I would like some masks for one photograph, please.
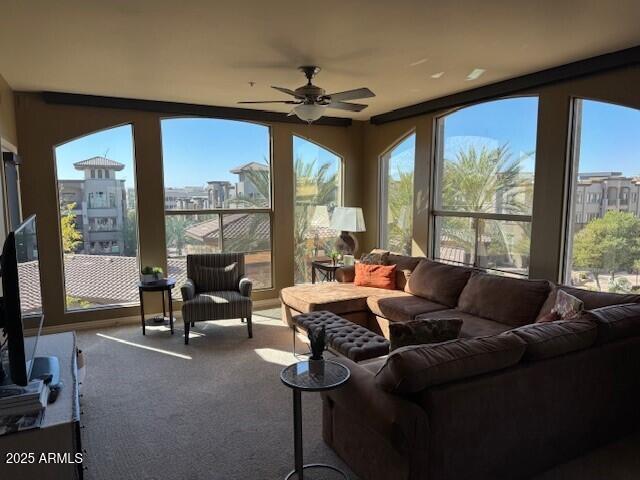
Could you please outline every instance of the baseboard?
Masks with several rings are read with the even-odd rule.
[[[64,332],[122,326],[134,324],[140,324],[140,316],[131,316],[97,320],[85,321],[58,325],[46,326],[42,328],[42,334],[51,334]],[[280,306],[280,300],[276,298],[274,299],[269,299],[254,301],[254,311],[270,308],[275,308]],[[25,329],[25,336],[35,335],[35,329]],[[175,320],[182,321],[181,311],[174,312]]]

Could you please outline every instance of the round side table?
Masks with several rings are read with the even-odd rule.
[[[303,480],[305,469],[325,468],[336,472],[342,475],[344,479],[348,480],[347,474],[335,466],[323,464],[303,464],[302,419],[301,392],[319,392],[334,389],[344,384],[350,378],[350,371],[346,366],[330,360],[324,360],[324,374],[311,374],[309,370],[309,361],[303,361],[293,364],[283,369],[280,375],[281,381],[293,391],[294,440],[295,468],[284,479],[289,480],[295,475],[298,480]]]
[[[175,286],[175,279],[171,278],[165,278],[149,283],[138,283],[140,301],[142,332],[144,336],[146,333],[145,329],[146,325],[144,309],[144,301],[143,292],[161,292],[162,296],[163,312],[163,316],[161,317],[156,316],[151,320],[155,323],[167,323],[166,310],[165,291],[168,295],[168,303],[169,313],[168,322],[170,326],[171,335],[174,333],[174,322],[171,291]]]

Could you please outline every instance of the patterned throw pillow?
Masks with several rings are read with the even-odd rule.
[[[554,306],[549,313],[538,319],[536,323],[542,323],[561,320],[573,320],[578,318],[580,314],[584,309],[584,302],[578,298],[558,289]]]
[[[458,318],[451,318],[449,319],[421,319],[404,322],[392,322],[389,324],[390,340],[390,350],[392,351],[403,346],[436,343],[457,339],[464,321]]]
[[[367,254],[362,254],[359,263],[367,265],[387,265],[388,263],[389,252],[381,252],[383,253],[376,252],[372,252]]]
[[[220,291],[229,290],[238,290],[239,286],[239,276],[237,263],[235,262],[225,267],[212,267],[200,266],[196,268],[193,280],[198,292]]]

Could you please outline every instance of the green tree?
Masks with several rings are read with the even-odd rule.
[[[61,230],[63,250],[64,253],[74,253],[78,247],[82,244],[82,234],[76,227],[76,215],[74,211],[76,207],[76,203],[69,203],[64,206],[61,215]]]
[[[137,225],[137,213],[135,209],[129,209],[126,214],[126,219],[124,223],[124,228],[123,232],[124,238],[124,256],[136,257],[137,253],[138,242]]]
[[[640,257],[640,220],[631,213],[627,212],[621,212],[609,211],[601,218],[594,219],[588,223],[574,236],[573,247],[573,267],[589,271],[595,279],[598,290],[601,290],[598,274],[604,271],[610,275],[612,285],[614,282],[616,273],[622,271],[633,271],[635,261]]]
[[[329,162],[318,164],[316,160],[306,160],[301,157],[296,157],[294,161],[295,189],[294,222],[294,243],[295,277],[296,283],[310,281],[310,259],[321,249],[326,251],[333,239],[322,238],[316,237],[310,240],[311,219],[316,206],[327,206],[330,210],[336,206],[338,190],[338,172],[331,172],[333,165]],[[255,170],[246,172],[246,178],[253,183],[257,191],[263,198],[250,199],[246,198],[240,199],[246,208],[256,207],[254,208],[264,207],[264,199],[268,199],[270,194],[270,179],[268,171]]]
[[[529,202],[532,192],[532,184],[524,180],[522,174],[522,163],[533,153],[513,159],[507,144],[495,148],[470,146],[457,151],[454,159],[445,159],[443,168],[441,209],[445,210],[484,213],[494,213],[499,199],[500,213],[509,214],[528,214],[530,210]],[[457,217],[442,218],[441,227],[443,236],[451,243],[467,252],[469,256],[476,250],[475,245],[478,240],[477,256],[505,254],[510,257],[518,255],[526,257],[530,236],[530,224],[523,222],[511,226],[511,231],[507,232],[501,222]],[[476,236],[476,222],[478,235]]]
[[[166,239],[167,247],[175,249],[178,256],[182,256],[183,250],[189,241],[185,235],[185,230],[190,226],[198,222],[197,221],[181,215],[168,215],[165,217]]]
[[[401,170],[398,165],[397,178],[390,178],[387,187],[388,209],[387,218],[388,224],[387,228],[388,242],[388,248],[393,251],[407,255],[411,254],[412,237],[413,191],[414,176],[412,171],[406,172]]]

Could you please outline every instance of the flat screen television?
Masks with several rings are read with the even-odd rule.
[[[7,362],[4,367],[5,372],[10,378],[12,383],[19,385],[27,385],[30,378],[38,340],[44,317],[42,305],[40,267],[38,256],[36,218],[34,214],[25,220],[15,231],[9,233],[4,243],[0,260],[0,272],[2,283],[2,309],[0,319],[0,324],[3,328],[6,336]],[[36,334],[27,338],[24,334],[24,327],[26,322],[36,330]]]

